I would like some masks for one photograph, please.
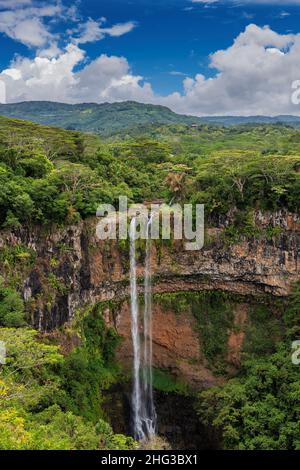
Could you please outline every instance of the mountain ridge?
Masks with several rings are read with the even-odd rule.
[[[19,103],[0,104],[0,115],[8,117],[32,121],[41,124],[88,132],[92,132],[105,135],[121,132],[134,127],[144,125],[166,125],[176,124],[197,125],[206,124],[226,126],[244,124],[276,124],[280,123],[300,128],[300,116],[288,115],[282,115],[270,117],[261,115],[253,116],[206,116],[200,117],[175,113],[166,106],[140,103],[133,101],[127,101],[111,103],[87,103],[71,104],[48,101],[24,101]]]

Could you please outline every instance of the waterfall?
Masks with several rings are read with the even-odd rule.
[[[130,273],[131,295],[131,312],[132,320],[131,324],[134,356],[133,365],[133,382],[132,401],[133,419],[134,435],[136,439],[141,440],[148,439],[155,434],[156,428],[156,415],[153,397],[152,353],[152,294],[151,271],[151,227],[152,219],[150,218],[147,224],[146,255],[145,262],[144,297],[143,336],[143,354],[141,354],[141,344],[139,330],[139,314],[137,292],[136,269],[136,256],[135,243],[136,221],[133,217],[130,226]]]
[[[137,293],[136,258],[135,237],[136,239],[136,220],[134,217],[130,224],[130,279],[131,301],[131,329],[133,345],[133,379],[132,402],[134,437],[139,440],[141,440],[145,437],[142,424],[141,411],[141,393],[140,370],[141,361],[140,354],[139,318],[138,298]]]
[[[154,435],[156,430],[156,415],[153,397],[153,384],[152,361],[152,294],[151,261],[151,230],[152,218],[150,217],[147,226],[146,255],[145,263],[144,298],[144,337],[143,372],[143,384],[142,421],[143,421],[147,437],[150,437]]]

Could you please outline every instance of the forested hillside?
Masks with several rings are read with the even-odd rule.
[[[130,201],[140,202],[154,198],[162,198],[167,202],[174,199],[206,204],[206,215],[212,217],[224,214],[232,207],[236,207],[241,217],[246,217],[251,209],[257,208],[274,210],[282,206],[295,211],[299,206],[300,176],[300,132],[284,126],[243,126],[232,128],[217,128],[203,125],[194,130],[186,126],[155,127],[134,137],[124,135],[106,140],[92,135],[41,126],[21,121],[0,118],[1,189],[0,210],[0,222],[2,227],[13,228],[25,223],[67,224],[95,214],[98,204],[103,202],[116,203],[120,195],[127,195]]]
[[[49,102],[27,102],[15,104],[0,105],[0,114],[10,117],[31,120],[42,124],[58,126],[70,129],[74,129],[106,135],[110,135],[122,130],[145,124],[167,124],[178,123],[187,124],[200,123],[199,118],[190,116],[178,115],[167,108],[162,106],[149,105],[127,101],[129,102],[99,104],[93,103],[70,105],[61,103]]]
[[[105,103],[101,104],[87,103],[73,105],[61,103],[41,101],[18,103],[0,104],[0,114],[8,117],[29,120],[42,124],[95,133],[105,136],[109,136],[121,132],[134,133],[136,128],[145,126],[178,124],[192,126],[207,124],[222,126],[244,125],[253,123],[260,124],[272,124],[281,123],[295,127],[300,127],[300,117],[291,115],[271,117],[265,116],[214,116],[200,117],[177,114],[166,107],[129,101],[117,103]]]
[[[218,246],[228,247],[240,242],[274,244],[284,228],[270,225],[263,229],[255,224],[254,212],[269,213],[280,211],[297,214],[300,208],[300,131],[284,125],[244,125],[227,128],[204,125],[193,126],[182,124],[141,126],[130,134],[120,131],[106,138],[2,117],[0,121],[0,220],[2,239],[0,250],[0,340],[5,342],[8,351],[7,366],[0,366],[0,449],[129,449],[138,447],[133,439],[122,434],[114,434],[103,406],[105,392],[114,385],[127,381],[114,355],[121,338],[104,319],[107,308],[116,308],[112,303],[90,305],[80,309],[69,324],[49,334],[33,330],[31,312],[46,298],[46,308],[53,306],[56,297],[65,297],[67,288],[59,279],[69,268],[65,264],[59,272],[60,260],[50,251],[45,255],[43,276],[47,289],[29,300],[21,297],[22,275],[35,263],[36,249],[30,237],[27,246],[17,243],[18,235],[37,227],[47,235],[49,228],[66,228],[95,215],[98,204],[105,202],[116,204],[120,195],[126,195],[132,203],[158,199],[205,204],[207,228],[215,229],[221,220],[226,220]],[[196,409],[201,422],[220,433],[221,447],[229,449],[300,449],[298,373],[290,359],[291,342],[299,333],[299,287],[295,286],[291,298],[263,300],[250,324],[252,343],[242,351],[238,372],[233,373],[219,367],[223,385],[198,394]],[[195,314],[198,334],[208,361],[222,356],[231,317],[226,308],[231,298],[218,292],[207,296]],[[164,371],[158,371],[158,388],[186,395],[188,389],[179,381],[175,387]],[[187,313],[185,298],[172,307],[172,296],[164,300],[178,315]],[[278,248],[285,253],[289,252],[284,234]],[[68,255],[70,248],[67,243],[59,247],[62,256]],[[128,269],[128,254],[123,245],[118,247],[125,260]],[[107,271],[112,270],[105,246],[103,258],[108,264]],[[174,265],[171,275],[175,276],[178,266]],[[207,244],[215,242],[207,236]]]

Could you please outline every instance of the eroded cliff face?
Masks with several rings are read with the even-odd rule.
[[[13,281],[23,295],[34,326],[42,330],[53,330],[71,319],[78,308],[101,301],[118,301],[120,305],[117,313],[107,310],[106,319],[109,324],[114,324],[119,332],[125,339],[119,351],[119,357],[126,364],[131,358],[130,319],[128,302],[129,290],[129,269],[128,246],[117,241],[99,241],[96,236],[96,219],[90,219],[77,225],[62,229],[54,228],[48,230],[40,228],[24,229],[14,232],[2,232],[0,239],[1,259],[1,272],[7,283]],[[255,213],[255,222],[262,232],[262,237],[245,239],[238,243],[230,244],[224,240],[224,230],[229,221],[207,230],[207,242],[202,250],[193,252],[185,251],[181,242],[165,243],[152,243],[153,294],[220,290],[245,297],[264,298],[268,296],[284,297],[289,294],[292,284],[299,278],[300,238],[300,222],[296,216],[282,211],[275,214]],[[194,316],[189,312],[179,315],[155,303],[154,308],[154,365],[188,378],[189,382],[209,386],[218,380],[210,370],[204,357]],[[247,321],[247,300],[236,305],[232,330],[228,336],[228,362],[235,366],[239,361],[239,353],[244,339],[243,326]],[[140,245],[137,275],[142,279],[144,272],[144,247]],[[276,236],[270,237],[269,233],[275,233],[276,227]],[[143,288],[142,282],[138,288]]]
[[[182,380],[193,388],[207,388],[225,382],[222,378],[215,373],[214,365],[210,364],[205,354],[199,331],[199,326],[191,307],[193,303],[188,300],[184,304],[181,311],[171,305],[166,305],[162,302],[154,299],[153,306],[153,363],[154,367],[167,372],[172,376]],[[240,356],[244,338],[246,333],[246,326],[248,318],[249,304],[236,302],[232,309],[232,321],[227,333],[228,338],[224,353],[224,361],[227,365],[229,373],[233,373],[240,364]],[[117,356],[124,369],[129,371],[132,366],[132,343],[130,333],[130,304],[126,301],[121,303],[119,309],[112,314],[108,306],[106,310],[106,320],[109,324],[113,324],[123,339],[117,351]],[[140,305],[141,311],[144,306]],[[178,301],[175,297],[174,302]]]

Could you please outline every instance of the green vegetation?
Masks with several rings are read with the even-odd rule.
[[[163,370],[157,369],[153,369],[153,383],[154,389],[167,393],[188,394],[189,390],[188,385],[179,379],[174,378],[172,375]]]
[[[284,331],[282,318],[285,304],[281,301],[272,301],[268,298],[262,299],[261,303],[257,303],[253,298],[248,298],[249,311],[246,325],[239,325],[234,322],[235,312],[245,302],[245,298],[235,294],[218,291],[203,291],[201,292],[184,292],[154,295],[155,302],[159,303],[165,310],[170,310],[180,315],[192,314],[196,320],[196,328],[199,338],[201,349],[210,367],[215,374],[227,376],[229,371],[228,354],[228,341],[230,333],[243,333],[245,336],[243,344],[243,352],[249,356],[255,355],[259,356],[273,353],[276,349],[276,343],[282,339]]]
[[[59,346],[43,341],[36,332],[28,327],[12,328],[5,328],[11,308],[22,310],[21,300],[17,295],[9,290],[3,290],[4,299],[1,303],[0,326],[0,341],[4,342],[7,352],[6,364],[0,370],[0,450],[39,450],[68,450],[113,449],[125,450],[136,448],[136,443],[129,437],[114,434],[110,426],[106,421],[101,408],[102,391],[114,381],[118,373],[113,356],[116,343],[118,339],[114,331],[105,328],[101,315],[101,309],[97,306],[86,313],[80,326],[81,344],[65,357],[59,352]],[[8,323],[15,323],[15,319],[10,318]]]
[[[292,211],[299,210],[299,196],[300,180],[298,170],[300,163],[299,155],[262,155],[249,151],[245,152],[221,151],[200,160],[197,166],[196,186],[200,192],[195,198],[203,201],[210,213],[216,212],[226,214],[233,206],[242,214],[248,210],[257,207],[263,210],[274,210],[284,207]],[[238,228],[253,229],[251,222],[240,216],[240,221],[237,217]]]
[[[206,357],[212,366],[218,369],[223,369],[227,350],[227,345],[229,332],[233,329],[233,311],[234,301],[226,293],[220,292],[203,292],[194,297],[192,305],[192,312],[197,320],[198,327],[203,351]]]
[[[5,288],[3,285],[3,281],[0,277],[0,326],[11,327],[20,327],[26,325],[25,318],[24,303],[20,296],[15,289],[11,288]]]
[[[45,102],[27,102],[12,104],[0,105],[0,114],[9,117],[29,120],[51,126],[58,126],[70,129],[76,129],[81,131],[98,133],[102,135],[111,135],[120,132],[131,133],[138,129],[144,130],[150,126],[185,124],[194,126],[208,124],[224,126],[241,125],[248,125],[254,122],[258,124],[269,124],[284,123],[292,126],[299,127],[300,123],[298,116],[281,116],[273,118],[264,116],[249,117],[221,116],[200,118],[192,116],[179,115],[164,106],[145,104],[131,101],[109,104],[84,103],[73,105],[43,101]]]
[[[201,292],[186,292],[170,294],[162,294],[154,297],[165,309],[170,309],[178,314],[184,314],[189,312],[195,317],[197,331],[202,350],[211,367],[217,372],[226,374],[226,364],[227,346],[229,333],[233,330],[233,317],[234,319],[233,309],[239,300],[238,296],[230,295],[223,292],[215,291],[205,291]]]
[[[273,300],[272,305],[268,304],[264,304],[252,305],[250,309],[249,321],[245,330],[245,340],[243,346],[244,353],[248,355],[262,356],[271,354],[276,351],[276,345],[282,338],[284,334],[284,327],[282,318],[284,309],[284,304],[285,303]]]
[[[286,308],[284,317],[285,325],[285,334],[283,339],[271,348],[267,336],[270,330],[256,338],[251,352],[246,349],[239,375],[222,387],[211,389],[200,394],[197,409],[199,415],[204,424],[211,425],[219,429],[223,437],[223,445],[224,449],[269,450],[300,450],[300,428],[299,424],[300,414],[299,399],[300,395],[299,374],[299,366],[293,365],[291,358],[291,341],[299,330],[299,311],[300,299],[299,283],[295,289]],[[266,309],[261,309],[258,313],[257,324],[261,321],[260,330],[266,326]]]
[[[118,369],[114,362],[114,351],[120,339],[114,329],[106,329],[102,314],[103,305],[97,305],[86,312],[83,320],[79,320],[80,326],[80,335],[84,340],[82,346],[73,350],[71,354],[67,356],[58,369],[58,373],[61,378],[63,388],[65,392],[62,401],[65,407],[95,423],[99,419],[103,418],[103,413],[101,408],[102,396],[102,391],[106,389],[116,381],[118,377]]]
[[[233,225],[227,229],[228,238],[235,239],[236,235],[257,236],[270,236],[270,232],[261,234],[253,218],[253,209],[272,210],[283,208],[298,210],[300,197],[300,131],[285,126],[245,126],[230,128],[217,128],[203,125],[196,128],[184,125],[147,127],[143,132],[130,135],[118,135],[105,140],[98,137],[77,132],[51,128],[27,122],[0,118],[0,227],[10,229],[16,229],[25,224],[70,224],[95,214],[99,203],[117,204],[119,195],[127,195],[129,201],[138,202],[160,198],[166,201],[181,201],[205,204],[207,223],[212,224],[219,217],[231,211],[234,215]]]
[[[264,238],[270,243],[282,235],[282,228],[273,224],[263,228],[256,220],[257,212],[284,210],[300,212],[300,130],[284,125],[266,124],[226,127],[209,125],[197,120],[197,125],[192,126],[194,118],[175,115],[165,108],[125,103],[113,105],[86,105],[72,106],[47,103],[26,103],[5,109],[18,117],[26,115],[46,123],[94,131],[95,135],[49,127],[15,119],[0,118],[0,227],[4,235],[0,250],[1,273],[5,279],[0,284],[0,339],[7,347],[7,364],[0,367],[0,449],[131,449],[137,445],[131,438],[114,434],[103,411],[104,392],[122,377],[113,356],[119,338],[115,330],[107,327],[102,317],[103,306],[96,305],[81,313],[71,327],[77,339],[68,354],[62,355],[59,345],[28,327],[24,303],[19,293],[24,286],[24,280],[34,265],[36,255],[32,248],[11,242],[8,235],[39,225],[46,231],[52,225],[68,226],[95,214],[99,203],[117,204],[119,195],[127,195],[131,203],[156,200],[205,204],[207,229],[229,221],[217,242],[231,244],[245,237],[253,240]],[[234,309],[241,299],[221,292],[186,293],[156,296],[156,300],[181,315],[187,312],[193,315],[205,361],[215,374],[228,378],[228,340],[231,333],[245,333],[241,370],[222,387],[200,393],[197,410],[203,423],[220,429],[225,449],[300,449],[299,379],[298,370],[291,362],[290,343],[299,333],[300,286],[296,287],[287,309],[279,302],[264,300],[260,306],[252,300],[247,325],[235,325]],[[56,297],[66,295],[69,287],[60,281],[60,258],[71,249],[67,239],[49,259],[39,293],[31,302],[43,300],[50,305]],[[156,389],[169,393],[189,393],[185,384],[161,370],[156,370],[153,377]],[[118,241],[124,267],[128,267],[128,242]],[[163,252],[163,243],[159,240],[156,244],[158,254]],[[144,244],[137,245],[138,254],[144,255]]]
[[[47,125],[58,126],[69,129],[76,129],[82,131],[98,133],[105,135],[109,135],[141,125],[184,123],[191,124],[195,122],[200,122],[199,118],[188,116],[178,115],[165,107],[136,103],[138,102],[128,102],[108,104],[86,104],[72,105],[50,102],[25,102],[16,104],[0,105],[0,114],[10,117],[29,120]]]

